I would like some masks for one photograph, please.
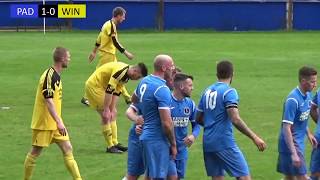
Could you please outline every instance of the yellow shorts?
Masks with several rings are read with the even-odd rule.
[[[32,145],[37,146],[44,147],[48,147],[51,143],[55,143],[63,141],[70,141],[68,134],[66,136],[62,136],[59,132],[58,130],[40,130],[32,129]]]
[[[104,106],[105,90],[101,88],[93,87],[87,84],[86,83],[85,89],[86,97],[88,100],[90,104],[90,108],[91,107],[97,110],[103,110]]]
[[[96,69],[105,64],[111,62],[117,62],[117,59],[115,54],[108,53],[99,51],[99,61],[96,67]]]

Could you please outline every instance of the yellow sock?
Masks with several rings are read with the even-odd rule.
[[[74,153],[70,152],[64,155],[64,161],[66,166],[68,170],[71,174],[74,180],[82,180],[82,178],[81,178],[78,166],[75,160],[74,159],[73,154]]]
[[[31,177],[33,173],[33,171],[36,165],[36,160],[37,156],[31,155],[33,154],[28,153],[25,160],[24,165],[24,180],[28,180],[32,178]]]
[[[111,125],[112,135],[112,141],[114,145],[117,145],[118,144],[117,133],[117,125],[116,120],[112,120],[114,121],[111,121]]]
[[[114,146],[112,139],[112,134],[111,125],[109,124],[104,124],[106,125],[102,125],[102,132],[104,136],[107,147],[109,148],[113,146]]]

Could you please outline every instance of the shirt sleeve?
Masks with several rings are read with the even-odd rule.
[[[166,109],[170,110],[170,106],[172,98],[171,97],[171,93],[168,87],[166,86],[160,86],[154,93],[154,97],[155,97],[158,103],[158,109]]]
[[[296,99],[292,98],[288,98],[285,103],[284,105],[284,109],[282,122],[285,123],[294,124],[295,115],[297,111],[298,107],[298,101]]]
[[[45,99],[52,98],[54,97],[55,85],[54,85],[57,81],[58,80],[54,78],[54,71],[51,69],[49,69],[44,80],[42,91],[42,93]]]
[[[233,89],[228,89],[223,95],[223,100],[225,101],[223,101],[226,108],[237,108],[238,106],[239,101],[239,97],[237,92],[236,90],[232,88]]]

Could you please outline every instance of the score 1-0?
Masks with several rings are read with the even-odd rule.
[[[39,5],[38,8],[38,16],[41,17],[58,17],[58,5]]]

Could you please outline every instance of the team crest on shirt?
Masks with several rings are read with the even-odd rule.
[[[188,116],[190,115],[191,111],[189,107],[185,107],[184,110],[184,114]]]

